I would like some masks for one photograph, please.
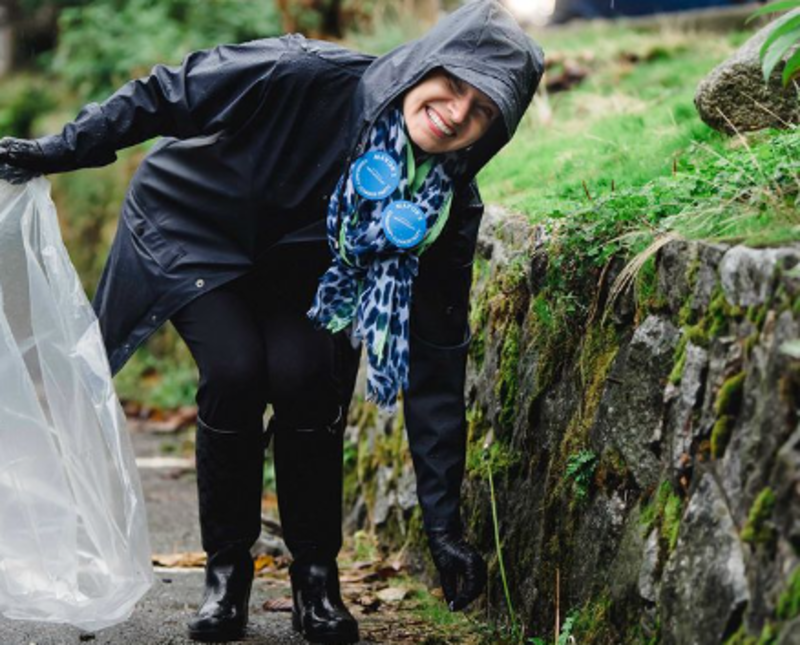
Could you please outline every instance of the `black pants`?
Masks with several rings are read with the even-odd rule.
[[[279,507],[284,538],[295,560],[334,559],[341,546],[342,444],[347,408],[352,394],[359,356],[345,335],[315,329],[306,316],[319,278],[330,262],[329,251],[321,244],[306,243],[277,247],[254,271],[195,299],[171,319],[198,364],[200,379],[197,395],[198,415],[207,426],[228,433],[263,433],[263,416],[269,402],[275,412],[269,428],[274,437],[274,451]],[[223,528],[224,539],[242,541],[236,521]],[[254,526],[253,518],[240,518],[242,527]],[[215,464],[214,468],[236,468],[236,464]]]

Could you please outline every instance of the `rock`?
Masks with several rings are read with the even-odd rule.
[[[782,626],[778,639],[775,645],[797,645],[800,641],[800,618],[796,618]]]
[[[653,438],[657,433],[662,418],[664,385],[672,366],[673,355],[680,333],[668,319],[657,316],[649,316],[636,330],[628,346],[618,351],[603,393],[597,418],[591,432],[593,446],[599,453],[609,443],[620,452],[639,486],[644,489],[657,484],[661,467],[653,448]]]
[[[722,463],[722,482],[738,523],[744,523],[749,508],[759,493],[769,482],[769,474],[777,452],[796,428],[794,407],[796,403],[783,392],[782,382],[791,372],[792,359],[781,352],[780,347],[786,341],[800,337],[800,324],[793,317],[791,311],[784,311],[780,316],[768,315],[763,325],[760,341],[754,346],[747,364],[747,372],[743,385],[741,409]]]
[[[686,348],[686,359],[677,396],[671,398],[669,403],[666,426],[666,434],[670,447],[670,464],[676,480],[691,468],[692,462],[693,446],[697,445],[699,431],[695,420],[695,412],[702,400],[708,366],[708,351],[688,341]]]
[[[653,530],[647,538],[644,549],[644,555],[639,573],[638,584],[638,589],[641,597],[655,604],[657,599],[659,587],[658,571],[659,553],[659,538],[657,530]]]
[[[417,498],[416,479],[413,464],[409,461],[404,464],[402,472],[397,484],[396,496],[398,505],[404,512],[408,512],[417,505]]]
[[[721,282],[726,299],[731,304],[745,307],[764,304],[774,289],[773,278],[777,267],[791,269],[800,262],[800,250],[784,248],[776,249],[756,249],[743,246],[735,246],[726,252],[720,264]]]
[[[658,267],[658,284],[659,292],[664,295],[671,311],[678,312],[690,294],[690,286],[688,280],[688,267],[693,258],[695,247],[689,242],[679,240],[669,243],[660,249],[657,255]]]
[[[503,266],[514,256],[527,249],[532,240],[542,235],[542,231],[536,232],[537,227],[532,227],[528,222],[527,218],[496,205],[491,205],[486,207],[478,237],[477,252],[480,257],[491,260],[495,266]]]
[[[771,480],[771,484],[776,496],[776,506],[774,515],[779,525],[780,533],[785,536],[793,546],[796,551],[800,552],[800,425],[778,452]]]
[[[723,255],[730,246],[697,242],[697,267],[694,279],[691,306],[694,313],[701,313],[706,311],[711,301],[712,294],[718,282],[718,268]]]
[[[718,417],[714,405],[719,391],[727,379],[733,376],[741,371],[743,363],[742,343],[735,337],[728,336],[713,339],[709,352],[708,368],[700,417],[697,432],[708,438]]]
[[[724,641],[741,617],[742,612],[750,598],[745,571],[744,555],[737,531],[721,490],[711,474],[706,472],[700,481],[683,516],[677,544],[665,567],[660,598],[660,613],[662,624],[664,645],[716,645]]]
[[[771,127],[784,127],[788,124],[800,122],[800,105],[795,87],[782,88],[781,77],[784,65],[780,63],[773,72],[768,85],[764,82],[759,54],[760,48],[773,29],[792,17],[800,14],[800,10],[794,10],[759,31],[727,60],[715,68],[699,85],[695,97],[695,104],[702,120],[714,129],[731,134]]]
[[[391,489],[393,474],[393,468],[390,466],[383,465],[378,468],[375,499],[372,511],[372,518],[374,526],[378,527],[385,523],[388,519],[392,509],[395,505],[397,500],[396,492]]]

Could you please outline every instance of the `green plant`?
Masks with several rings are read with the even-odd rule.
[[[800,42],[800,15],[794,16],[785,16],[775,21],[774,27],[760,49],[760,54],[765,82],[768,82],[771,75],[776,66],[782,61],[788,52]],[[781,0],[762,7],[751,14],[750,19],[767,14],[793,10],[800,7],[800,0]],[[800,50],[794,52],[787,61],[782,74],[782,82],[785,88],[800,73]]]
[[[568,458],[565,474],[565,478],[571,481],[573,494],[576,500],[581,501],[587,499],[597,465],[598,461],[597,455],[593,451],[587,450],[582,450]]]
[[[239,0],[207,0],[201,3],[190,0],[95,0],[83,6],[63,8],[59,20],[59,45],[53,61],[54,70],[71,85],[90,98],[102,98],[127,80],[145,74],[153,64],[177,62],[190,51],[225,43],[233,43],[280,34],[280,21],[274,3],[267,0],[243,2]]]
[[[556,645],[568,645],[574,629],[577,618],[577,612],[573,612],[568,615],[563,624],[557,638]]]
[[[490,488],[490,497],[494,537],[496,551],[503,587],[506,602],[513,631],[518,632],[518,625],[511,597],[504,564],[497,509],[497,505],[494,484],[493,472],[490,465],[488,451],[484,452],[487,462],[487,469]]]

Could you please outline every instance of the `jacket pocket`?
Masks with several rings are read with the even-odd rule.
[[[155,224],[136,209],[126,205],[123,209],[123,220],[131,234],[135,247],[150,256],[162,270],[167,271],[182,257],[187,253],[179,243],[166,239],[156,224]]]

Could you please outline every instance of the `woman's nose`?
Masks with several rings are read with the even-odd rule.
[[[471,100],[468,96],[460,96],[454,97],[450,104],[450,108],[451,118],[454,123],[462,123],[469,113]]]

